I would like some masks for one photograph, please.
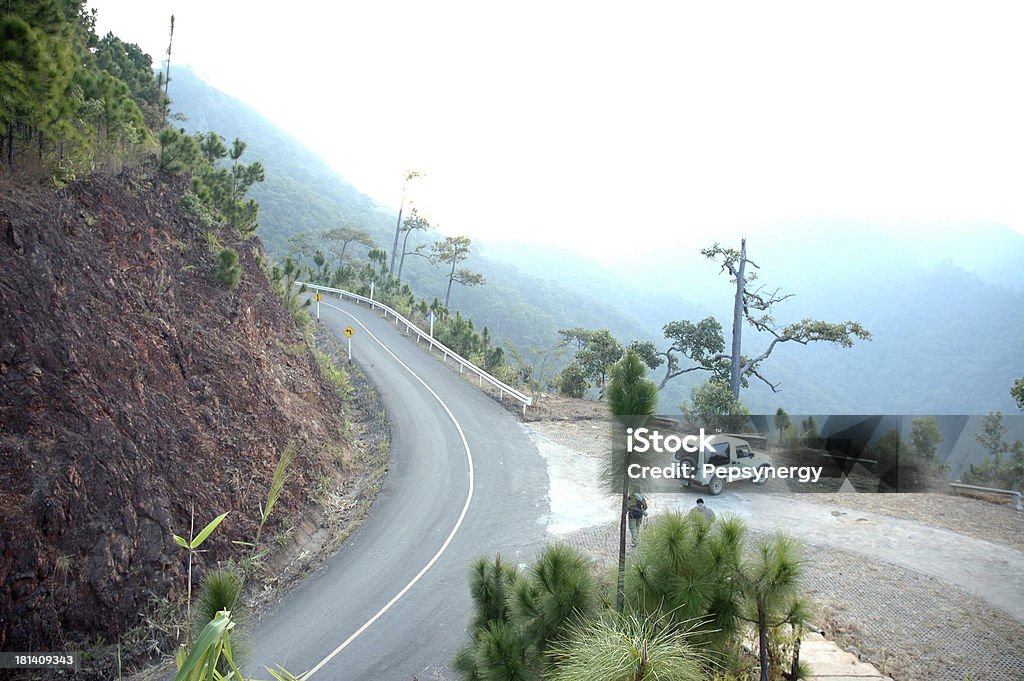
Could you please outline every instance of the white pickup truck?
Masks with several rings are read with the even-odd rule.
[[[726,482],[747,479],[756,480],[756,484],[764,484],[768,478],[764,470],[758,478],[755,471],[773,466],[771,458],[765,453],[754,451],[746,440],[732,435],[714,435],[709,439],[710,451],[703,451],[692,453],[681,450],[674,455],[676,460],[682,469],[679,476],[683,486],[698,484],[707,486],[710,495],[717,495],[721,493]]]

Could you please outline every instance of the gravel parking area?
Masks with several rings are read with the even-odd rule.
[[[826,635],[900,681],[921,679],[1010,681],[1024,679],[1024,623],[948,581],[839,548],[808,545],[805,584],[820,606],[817,623]],[[914,494],[792,493],[780,488],[776,493],[780,498],[793,497],[803,502],[874,513],[942,529],[1024,551],[1024,515],[999,502],[940,493]],[[608,445],[607,424],[596,420],[530,422],[529,428],[542,437],[592,459],[602,457]],[[598,565],[611,569],[617,560],[617,524],[605,522],[557,537],[591,555]],[[985,579],[985,574],[965,575],[961,579]]]

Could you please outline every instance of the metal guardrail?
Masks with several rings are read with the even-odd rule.
[[[524,416],[527,406],[532,406],[532,397],[501,381],[424,332],[412,322],[387,305],[348,291],[296,281],[294,286],[304,286],[308,289],[336,294],[342,299],[348,298],[356,302],[368,305],[374,310],[381,309],[384,313],[385,319],[390,315],[394,317],[397,323],[405,325],[406,331],[415,333],[417,345],[422,340],[428,344],[428,350],[435,348],[442,353],[443,361],[447,366],[449,357],[459,365],[460,375],[467,371],[476,375],[479,388],[486,382],[499,390],[499,399],[504,399],[506,394],[522,403]]]
[[[1014,497],[1016,511],[1020,511],[1024,510],[1024,506],[1022,506],[1022,493],[1018,491],[1006,490],[970,485],[958,482],[949,483],[955,492],[960,489],[965,489],[990,493],[1008,495]]]

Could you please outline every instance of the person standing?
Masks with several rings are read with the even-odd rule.
[[[639,530],[644,517],[647,516],[648,503],[641,493],[635,492],[630,495],[627,508],[628,524],[631,540],[631,546],[637,547]]]
[[[698,498],[696,501],[696,506],[691,512],[701,512],[709,522],[713,522],[716,516],[713,510],[706,506],[705,506],[703,498]]]

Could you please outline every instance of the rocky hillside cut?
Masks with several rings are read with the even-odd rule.
[[[75,182],[58,191],[46,185],[4,186],[0,192],[0,650],[60,650],[85,639],[113,641],[148,608],[151,594],[176,599],[185,588],[186,553],[172,542],[172,532],[187,535],[194,504],[197,529],[222,511],[232,511],[197,561],[197,575],[220,559],[239,555],[231,540],[250,540],[280,451],[293,441],[299,452],[268,537],[309,511],[314,483],[340,466],[339,424],[342,404],[323,378],[299,331],[257,265],[259,241],[239,241],[228,228],[209,228],[180,205],[186,179],[162,179],[138,173]],[[215,281],[217,240],[237,249],[242,272],[240,287],[230,292]]]

